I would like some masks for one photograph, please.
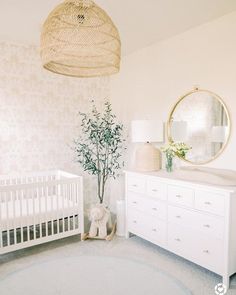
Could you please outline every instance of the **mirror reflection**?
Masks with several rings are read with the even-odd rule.
[[[169,120],[169,140],[180,142],[184,142],[193,148],[186,155],[186,160],[195,164],[199,164],[206,163],[216,158],[222,151],[227,143],[230,131],[230,123],[227,109],[221,98],[209,91],[197,89],[187,94],[178,101],[171,113]]]

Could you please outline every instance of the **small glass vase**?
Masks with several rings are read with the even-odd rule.
[[[166,154],[166,171],[168,172],[172,172],[173,170],[173,156],[172,156],[168,154]]]

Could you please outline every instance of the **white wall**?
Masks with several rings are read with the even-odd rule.
[[[120,119],[125,121],[127,126],[129,126],[130,120],[140,118],[159,118],[164,121],[167,121],[168,115],[172,107],[179,97],[192,89],[196,84],[202,88],[211,90],[223,98],[230,111],[232,120],[232,136],[228,147],[220,157],[208,165],[209,166],[220,168],[236,169],[236,160],[235,156],[236,136],[235,122],[236,112],[236,11],[216,20],[188,31],[165,41],[152,45],[124,58],[120,74],[112,78],[112,96],[114,109],[118,112]]]

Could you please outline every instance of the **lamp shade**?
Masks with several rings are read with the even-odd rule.
[[[211,137],[211,141],[213,142],[224,143],[226,139],[227,131],[228,130],[227,126],[213,126],[212,128]]]
[[[162,122],[155,120],[135,120],[131,122],[131,134],[132,142],[163,142],[163,122]]]
[[[97,76],[110,75],[118,72],[120,67],[121,44],[118,30],[106,12],[90,0],[66,0],[59,5],[50,13],[43,26],[41,37],[41,55],[43,66],[48,70],[60,74],[78,77],[92,77]]]

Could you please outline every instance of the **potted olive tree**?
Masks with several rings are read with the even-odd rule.
[[[96,237],[98,232],[99,238],[105,238],[107,234],[106,228],[103,223],[107,224],[108,218],[110,214],[109,210],[104,203],[105,189],[109,178],[117,178],[119,170],[123,165],[122,158],[122,153],[124,140],[123,135],[123,125],[118,123],[115,116],[112,111],[111,102],[106,101],[104,105],[104,111],[99,112],[94,102],[92,104],[92,111],[88,114],[80,112],[81,122],[81,134],[75,141],[75,147],[76,161],[82,166],[83,170],[97,177],[97,193],[98,204],[90,210],[90,215],[91,225],[89,235],[91,237]]]

